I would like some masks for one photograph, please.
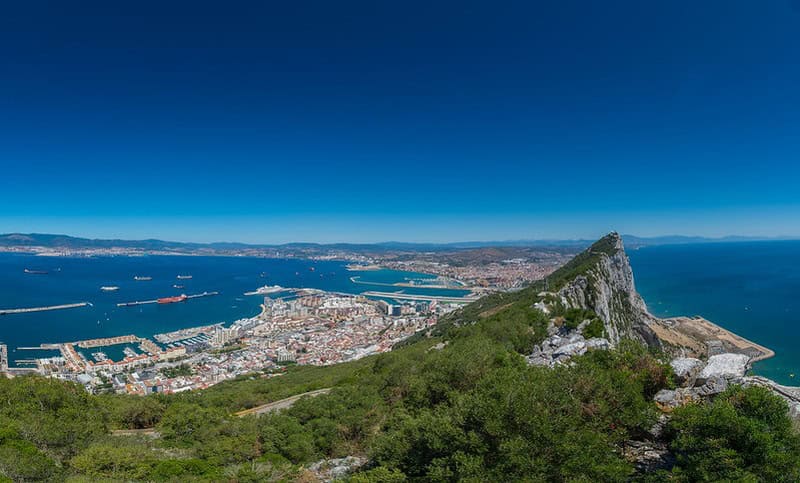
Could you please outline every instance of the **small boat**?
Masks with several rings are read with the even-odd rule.
[[[184,285],[181,285],[175,284],[174,283],[173,288],[178,289],[183,289],[184,287]]]
[[[193,278],[192,275],[177,275],[177,277],[176,278],[180,280],[192,279]]]
[[[48,271],[42,270],[34,270],[25,268],[24,271],[24,273],[31,274],[38,274],[42,275],[44,274],[48,274]]]
[[[134,279],[136,281],[148,281],[152,280],[152,277],[148,276],[135,276]]]
[[[108,292],[116,291],[120,289],[119,288],[118,286],[102,286],[101,285],[100,290]]]

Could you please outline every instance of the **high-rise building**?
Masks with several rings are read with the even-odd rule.
[[[8,371],[8,362],[7,345],[3,344],[0,344],[0,373],[4,373]]]
[[[211,345],[215,347],[221,347],[225,345],[238,339],[240,334],[237,326],[233,326],[229,328],[224,328],[217,326],[211,338]]]

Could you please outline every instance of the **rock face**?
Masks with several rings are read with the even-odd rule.
[[[633,463],[638,472],[649,473],[659,470],[668,470],[675,464],[675,458],[669,451],[666,444],[647,441],[627,441],[623,448],[623,456]]]
[[[670,363],[678,377],[678,381],[684,386],[673,390],[663,389],[654,396],[654,401],[664,411],[668,412],[685,404],[710,398],[727,390],[730,384],[741,384],[749,365],[749,358],[742,354],[726,353],[712,356],[706,364],[697,359],[689,358],[676,358]],[[698,375],[693,381],[694,374]]]
[[[319,481],[329,482],[343,478],[365,464],[367,460],[364,458],[350,456],[343,458],[321,460],[310,465],[308,469],[315,478]]]
[[[653,346],[659,346],[658,339],[648,325],[653,318],[647,311],[645,303],[635,289],[632,270],[627,256],[624,251],[621,237],[617,233],[612,233],[589,249],[588,256],[593,257],[594,263],[559,290],[558,294],[566,307],[593,310],[603,322],[610,342],[615,346],[623,338],[632,338]],[[604,249],[597,248],[602,241]]]
[[[691,380],[703,366],[703,362],[699,359],[688,357],[678,357],[680,358],[673,359],[670,364],[675,374],[678,383],[683,384]]]
[[[743,377],[747,371],[750,358],[746,355],[742,354],[725,353],[711,356],[706,365],[700,372],[697,377],[696,385],[702,385],[711,379],[720,378],[730,379]]]
[[[550,328],[551,336],[546,339],[540,345],[536,346],[531,354],[526,357],[527,362],[531,365],[537,365],[553,367],[553,366],[567,363],[570,358],[584,354],[589,350],[604,350],[610,348],[610,343],[607,339],[601,338],[595,338],[585,339],[581,334],[576,331],[568,332],[563,329],[558,330],[551,325]]]

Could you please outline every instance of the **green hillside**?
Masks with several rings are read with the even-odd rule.
[[[526,365],[524,357],[546,336],[547,316],[532,307],[545,282],[515,293],[486,297],[443,321],[441,330],[403,345],[389,353],[328,367],[290,367],[284,375],[255,374],[192,393],[138,397],[110,395],[92,396],[74,384],[26,376],[0,382],[0,474],[12,481],[316,481],[307,467],[320,459],[358,456],[368,461],[349,481],[662,481],[670,477],[675,481],[797,481],[800,477],[800,440],[792,427],[784,402],[761,388],[731,389],[710,403],[676,409],[661,438],[674,456],[674,466],[647,473],[625,457],[629,442],[646,440],[660,413],[651,399],[658,390],[673,386],[671,370],[661,356],[632,341],[624,341],[616,350],[591,350],[568,365],[551,368]],[[605,237],[550,277],[546,285],[551,290],[558,288],[613,249],[613,238]],[[319,388],[333,388],[328,394],[303,399],[282,412],[238,418],[234,412]],[[115,435],[112,430],[153,428],[155,433]]]
[[[435,327],[423,333],[416,334],[399,345],[405,345],[414,343],[431,336],[446,336],[452,329],[473,324],[486,317],[490,317],[499,323],[529,309],[536,303],[544,299],[539,294],[546,291],[553,292],[557,291],[576,277],[585,273],[602,259],[603,254],[610,256],[616,254],[616,242],[618,237],[617,233],[611,233],[597,241],[546,278],[546,280],[536,281],[524,289],[514,292],[497,293],[486,296],[447,316],[443,317]],[[534,339],[539,343],[544,336],[544,330],[542,326],[539,331],[534,334]]]

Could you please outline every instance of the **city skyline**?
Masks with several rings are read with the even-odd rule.
[[[635,1],[610,5],[457,3],[378,5],[366,2],[344,9],[323,1],[294,6],[245,3],[221,12],[209,1],[161,6],[63,5],[54,1],[45,9],[23,4],[9,6],[0,22],[2,64],[0,118],[0,232],[62,233],[86,237],[258,243],[505,240],[555,238],[593,239],[612,230],[641,236],[700,235],[800,236],[800,204],[795,185],[800,176],[794,106],[800,105],[800,41],[795,34],[800,12],[792,3],[705,2],[700,5],[644,5]]]

